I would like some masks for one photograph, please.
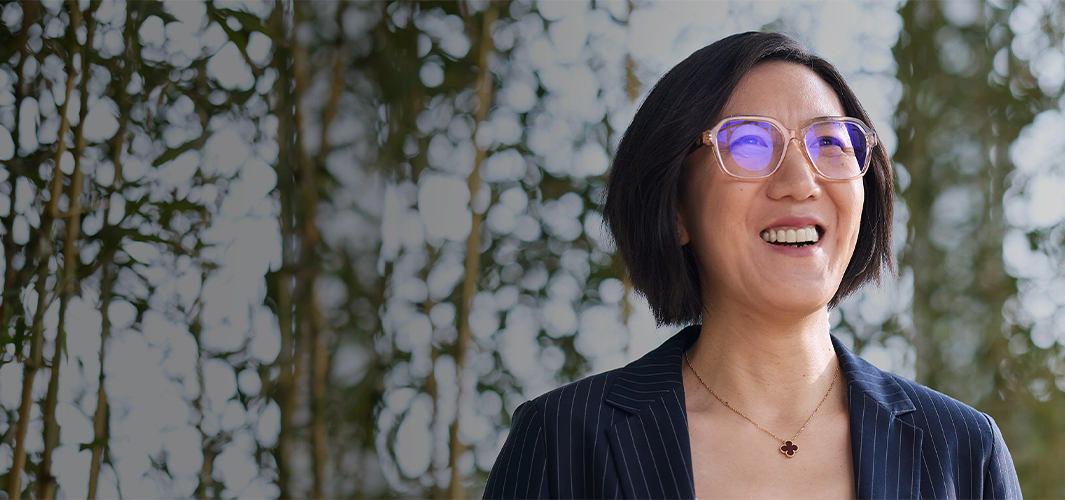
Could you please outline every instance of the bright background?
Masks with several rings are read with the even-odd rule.
[[[854,88],[895,163],[898,195],[894,225],[900,277],[859,293],[832,313],[833,333],[874,364],[933,387],[991,414],[1003,429],[1027,496],[1065,498],[1065,269],[1065,154],[1063,106],[1065,7],[1050,1],[839,2],[373,2],[74,1],[13,2],[0,6],[0,278],[0,485],[15,497],[478,497],[517,405],[567,381],[620,366],[657,346],[679,327],[656,327],[644,301],[629,288],[599,211],[610,157],[639,104],[660,75],[696,49],[735,32],[765,29],[788,31],[839,68]]]

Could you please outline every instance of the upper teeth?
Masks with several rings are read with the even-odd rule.
[[[772,243],[803,243],[808,242],[813,243],[819,241],[819,236],[815,228],[811,226],[806,228],[792,229],[765,230],[761,234],[761,238],[765,241]]]

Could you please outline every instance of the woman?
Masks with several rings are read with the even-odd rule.
[[[878,369],[848,351],[830,333],[828,309],[891,266],[892,181],[889,160],[859,102],[834,67],[780,33],[745,33],[726,38],[698,51],[667,73],[650,93],[621,141],[611,172],[605,215],[635,288],[645,295],[660,324],[695,323],[631,365],[570,384],[518,407],[510,433],[487,483],[485,497],[616,498],[802,497],[807,498],[1013,498],[1021,495],[1010,454],[993,419],[944,395]]]

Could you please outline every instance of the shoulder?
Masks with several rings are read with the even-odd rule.
[[[993,422],[988,415],[954,398],[898,375],[889,374],[906,393],[915,406],[914,423],[930,432],[951,432],[966,433],[965,438],[979,436],[984,446],[990,446],[994,435]]]
[[[958,459],[970,458],[977,461],[984,459],[994,452],[996,434],[1000,434],[996,425],[990,416],[954,398],[911,380],[898,375],[882,371],[874,367],[884,379],[893,383],[882,387],[886,390],[894,389],[901,392],[898,396],[907,400],[912,406],[912,412],[900,411],[897,415],[903,420],[922,430],[926,440],[931,440],[934,451],[947,450],[948,455],[955,450],[959,454]]]
[[[698,326],[684,329],[647,354],[623,367],[592,375],[544,393],[523,405],[548,419],[544,421],[545,425],[551,425],[550,416],[559,421],[564,416],[574,419],[587,418],[589,412],[603,406],[633,413],[642,406],[678,388],[683,390],[684,384],[681,372],[681,356],[699,334]]]
[[[598,412],[604,404],[610,389],[619,375],[623,373],[624,367],[589,376],[554,389],[530,400],[518,407],[514,414],[514,421],[528,420],[531,425],[550,429],[560,426],[566,421],[581,420],[587,417],[589,410]]]
[[[836,349],[849,385],[852,436],[873,437],[900,425],[911,430],[897,433],[910,435],[919,454],[922,471],[921,490],[931,496],[939,496],[943,488],[953,488],[958,495],[968,497],[1015,498],[1020,496],[1020,489],[1010,453],[994,420],[988,415],[956,399],[906,378],[880,370],[843,347],[836,341]]]
[[[990,449],[994,435],[997,429],[990,417],[976,409],[956,399],[901,376],[881,370],[841,346],[837,346],[843,372],[849,382],[851,398],[861,397],[873,402],[893,415],[923,431],[925,436],[941,436],[953,445],[963,442],[968,446]]]
[[[632,413],[648,403],[683,388],[680,363],[680,356],[698,335],[698,328],[688,328],[679,332],[659,346],[640,358],[622,367],[586,377],[543,394],[522,405],[525,412],[532,412],[542,417],[542,425],[547,428],[562,424],[564,420],[603,419],[602,411],[612,414],[616,411]]]
[[[579,451],[591,446],[594,452],[597,442],[587,443],[589,436],[598,432],[601,417],[608,424],[613,416],[604,403],[607,389],[622,369],[618,369],[584,378],[543,394],[520,405],[514,412],[509,433],[492,469],[485,489],[484,498],[539,498],[559,496],[557,489],[563,477],[568,478]]]
[[[1018,498],[1022,496],[1012,457],[997,425],[992,417],[951,397],[910,380],[895,375],[891,375],[914,403],[916,411],[906,416],[912,424],[923,431],[924,441],[924,459],[927,463],[928,473],[946,478],[952,476],[960,491],[971,484],[976,486],[969,492],[972,497],[982,496],[986,498]],[[956,477],[950,472],[952,468],[957,468]]]

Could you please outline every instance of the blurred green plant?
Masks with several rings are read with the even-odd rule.
[[[987,412],[998,421],[1011,448],[1025,494],[1039,499],[1065,496],[1065,483],[1053,470],[1065,457],[1062,451],[1065,423],[1065,392],[1035,382],[1065,378],[1061,377],[1062,343],[1032,346],[1033,324],[1018,307],[1019,278],[1024,276],[1007,270],[1004,262],[1018,257],[1004,254],[1004,240],[1018,218],[1007,215],[1004,195],[1023,181],[1010,148],[1039,112],[1059,107],[1063,79],[1048,79],[1039,75],[1055,70],[1039,65],[1040,53],[1060,53],[1065,14],[1060,5],[1036,3],[951,5],[931,2],[910,2],[900,10],[905,25],[894,52],[904,93],[895,115],[899,147],[894,157],[900,178],[899,187],[910,218],[901,265],[913,276],[912,330],[904,333],[917,349],[917,380]],[[1060,265],[1041,271],[1061,278]],[[1037,18],[1027,27],[1023,23],[1027,17]]]

